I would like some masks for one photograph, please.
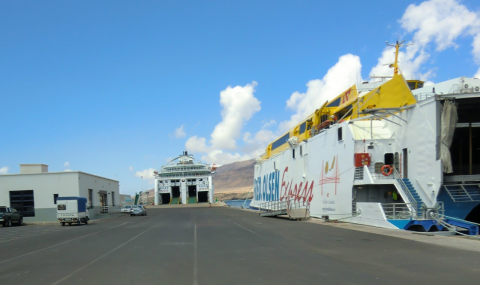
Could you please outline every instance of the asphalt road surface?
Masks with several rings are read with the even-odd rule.
[[[403,284],[480,284],[480,253],[427,244],[409,240],[311,223],[290,221],[283,219],[259,217],[256,213],[221,207],[208,208],[149,209],[146,217],[131,217],[127,215],[82,226],[67,226],[53,225],[0,228],[0,236],[9,236],[5,239],[0,239],[0,284],[199,284],[203,285],[228,284]],[[15,232],[22,234],[15,239]]]

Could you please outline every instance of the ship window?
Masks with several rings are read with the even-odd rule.
[[[303,134],[305,132],[306,126],[306,122],[303,122],[300,126],[300,130],[299,134]]]
[[[392,153],[385,153],[384,158],[385,165],[388,165],[393,166],[394,164],[394,154]]]
[[[338,131],[338,141],[342,141],[343,140],[343,136],[342,127],[339,127],[337,131]]]
[[[60,194],[53,194],[54,202],[54,204],[57,204],[57,199],[59,195]]]
[[[328,120],[328,116],[329,115],[325,114],[321,116],[321,121],[322,123],[327,120]]]
[[[273,150],[277,148],[286,143],[289,138],[290,133],[288,133],[286,134],[272,144],[272,150]]]
[[[341,97],[338,98],[334,101],[327,105],[327,107],[338,107],[340,104]]]
[[[304,155],[303,154],[303,146],[300,146],[300,156]]]
[[[292,148],[292,157],[295,158],[295,150],[296,149]]]
[[[416,89],[415,84],[417,82],[408,82],[408,87],[409,85],[410,90],[415,90]]]

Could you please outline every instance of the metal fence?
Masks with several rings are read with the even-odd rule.
[[[390,220],[402,219],[402,220],[406,219],[410,219],[414,217],[415,213],[411,210],[412,208],[410,204],[411,203],[382,203],[381,205],[384,211],[386,218]]]

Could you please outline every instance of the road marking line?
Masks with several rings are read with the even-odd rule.
[[[124,246],[128,243],[132,241],[145,233],[155,227],[155,226],[152,227],[146,230],[141,233],[130,239],[124,243],[111,250],[103,255],[99,257],[87,264],[61,279],[51,284],[54,285],[58,284],[66,280],[87,267],[93,264],[104,257],[115,251],[120,248]]]
[[[198,285],[198,275],[197,256],[197,225],[195,222],[194,235],[194,259],[193,278],[193,285]]]
[[[69,240],[44,248],[21,255],[6,260],[0,261],[0,264],[23,257],[31,255],[44,250],[58,246],[69,242],[73,241],[92,235],[105,231],[124,225],[128,223],[128,222],[122,224],[99,231],[82,236]],[[8,240],[4,242],[7,242],[12,240]]]
[[[233,223],[242,228],[260,237],[262,237],[262,236],[253,231],[238,224],[234,222]]]

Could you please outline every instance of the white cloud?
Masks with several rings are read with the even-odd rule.
[[[243,138],[244,142],[249,141],[249,133],[242,134],[243,125],[257,112],[261,110],[260,102],[254,95],[256,82],[242,86],[237,86],[233,87],[229,86],[224,90],[220,92],[220,100],[222,121],[216,125],[213,131],[209,142],[203,137],[192,136],[187,140],[185,145],[187,150],[192,153],[205,153],[201,159],[209,163],[224,164],[236,161],[249,159],[253,157],[252,154],[238,152],[237,140]]]
[[[260,102],[254,96],[255,89],[253,88],[257,85],[256,81],[244,86],[237,86],[233,87],[229,86],[224,90],[220,92],[220,103],[222,107],[221,116],[222,114],[222,121],[218,124],[216,126],[211,136],[211,143],[213,148],[218,149],[222,149],[235,150],[237,146],[235,141],[240,137],[243,124],[251,118],[255,112],[260,111]]]
[[[472,37],[472,54],[477,63],[480,64],[480,17],[477,13],[470,11],[466,7],[455,0],[430,0],[422,2],[418,5],[413,4],[409,5],[399,22],[402,28],[408,33],[413,33],[413,41],[414,45],[406,47],[405,52],[399,52],[399,65],[403,74],[407,79],[418,78],[422,80],[428,80],[435,75],[435,69],[431,68],[426,70],[422,70],[425,64],[430,57],[429,48],[433,43],[436,51],[440,52],[450,47],[457,48],[456,40],[460,37]],[[383,64],[393,63],[394,59],[393,47],[385,49],[378,61],[378,65],[371,69],[370,75],[392,75],[393,70]],[[476,73],[480,75],[480,70]]]
[[[154,173],[152,173],[156,170],[153,168],[149,168],[141,171],[137,171],[135,174],[136,177],[139,177],[147,181],[153,181],[154,179]]]
[[[277,122],[276,121],[272,119],[272,120],[265,122],[264,120],[262,127],[262,129],[265,129],[273,126],[277,124]]]
[[[183,138],[187,135],[186,134],[184,130],[184,125],[179,126],[181,127],[175,129],[175,133],[174,134],[176,138]]]
[[[311,114],[328,100],[331,100],[352,85],[361,80],[361,65],[359,57],[351,54],[348,54],[341,56],[336,64],[328,70],[327,74],[321,79],[310,80],[307,84],[307,91],[304,93],[294,92],[286,102],[287,108],[294,110],[295,112],[288,121],[284,121],[280,123],[280,130],[283,132],[293,127],[306,117]]]
[[[70,161],[69,163],[68,161],[64,163],[64,171],[71,171],[70,166]]]
[[[187,150],[193,153],[202,153],[207,152],[211,149],[206,145],[206,139],[202,137],[192,136],[186,142],[185,146]]]
[[[253,158],[252,156],[247,154],[243,155],[237,152],[233,153],[225,152],[222,150],[212,150],[207,154],[202,156],[200,160],[205,161],[210,163],[214,163],[217,165],[222,165],[234,162],[239,161],[247,160]]]
[[[0,174],[8,174],[9,168],[8,166],[3,166],[5,167],[1,167],[0,170]]]
[[[130,166],[129,169],[129,171],[133,171],[134,167],[132,166]]]

